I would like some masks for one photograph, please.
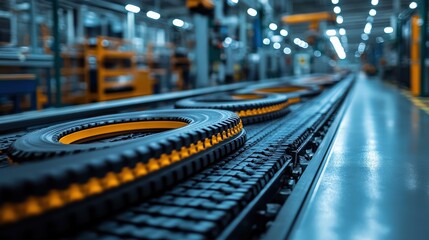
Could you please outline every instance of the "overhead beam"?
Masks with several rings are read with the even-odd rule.
[[[329,21],[335,21],[336,17],[336,15],[332,13],[328,12],[319,12],[315,13],[299,14],[290,15],[282,17],[282,21],[287,24],[296,24],[310,22]]]

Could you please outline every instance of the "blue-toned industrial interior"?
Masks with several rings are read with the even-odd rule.
[[[429,234],[429,81],[428,0],[152,0],[2,0],[0,4],[0,239],[352,239],[427,239]]]

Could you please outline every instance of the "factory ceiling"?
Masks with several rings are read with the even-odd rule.
[[[330,26],[327,28],[334,28],[338,30],[343,27],[346,31],[347,42],[345,45],[346,51],[352,54],[357,50],[359,43],[366,41],[362,39],[365,26],[369,20],[372,25],[367,41],[374,42],[378,36],[386,39],[390,37],[384,32],[384,28],[393,25],[392,19],[393,13],[397,14],[408,7],[411,1],[407,0],[336,0],[295,0],[287,1],[265,0],[258,1],[268,3],[273,11],[273,21],[282,26],[281,17],[290,14],[308,13],[324,11],[334,12],[334,7],[338,6],[342,10],[337,15],[343,17],[343,23]],[[154,0],[131,0],[127,2],[141,6],[142,10],[159,9],[162,15],[168,17],[184,17],[189,16],[186,6],[186,0],[164,0],[160,1]],[[297,24],[299,25],[285,26],[290,32],[289,38],[298,37],[304,40],[308,34],[308,24]],[[241,0],[236,7],[244,11],[250,6],[257,3],[257,0]],[[371,17],[369,12],[373,8],[377,13]],[[124,3],[120,0],[109,0],[122,5]]]

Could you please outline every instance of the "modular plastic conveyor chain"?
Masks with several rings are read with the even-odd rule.
[[[99,224],[71,237],[81,239],[100,239],[104,238],[115,239],[129,238],[178,239],[213,239],[220,235],[240,213],[264,188],[270,180],[282,167],[286,167],[288,178],[296,182],[301,172],[300,163],[307,164],[306,160],[295,159],[292,155],[284,153],[292,153],[298,149],[315,148],[315,137],[323,137],[336,110],[345,96],[350,85],[349,81],[339,84],[315,99],[296,107],[288,116],[270,122],[270,124],[262,123],[246,127],[248,134],[248,139],[246,143],[240,150],[162,195],[144,202],[104,221]]]
[[[94,169],[101,172],[96,174],[104,177],[98,181],[103,184],[111,170],[117,168],[115,179],[120,179],[124,176],[123,169],[132,169],[136,161],[148,164],[155,160],[161,162],[167,157],[172,166],[159,169],[138,181],[104,189],[105,193],[95,196],[91,195],[81,204],[74,202],[67,203],[65,210],[44,213],[43,218],[26,218],[14,225],[0,225],[0,239],[43,239],[55,237],[75,239],[183,239],[246,238],[263,233],[277,211],[264,209],[273,201],[275,206],[284,203],[317,151],[353,83],[354,76],[350,75],[321,91],[316,87],[303,91],[306,95],[289,94],[287,98],[278,96],[284,106],[277,113],[270,115],[261,110],[254,110],[255,114],[263,114],[255,118],[242,118],[245,127],[234,113],[215,110],[178,110],[189,119],[174,116],[173,110],[154,111],[147,114],[172,114],[165,119],[155,116],[149,119],[138,116],[122,120],[128,114],[110,115],[119,119],[114,123],[120,131],[134,128],[133,121],[150,121],[148,131],[93,141],[94,134],[111,134],[105,129],[106,122],[102,117],[60,124],[34,132],[21,131],[4,135],[0,138],[0,168],[8,166],[13,159],[24,162],[42,156],[50,161],[35,164],[48,167],[56,164],[52,157],[63,159],[68,163],[58,165],[59,169],[36,169],[28,179],[36,179],[35,175],[46,176],[58,172],[54,177],[64,182],[66,175],[75,182],[77,174],[71,174],[76,168],[71,161],[92,162],[78,181],[84,190]],[[41,188],[26,182],[27,176],[20,176],[22,183],[16,184],[10,180],[1,179],[0,195],[5,197],[0,202],[14,201],[30,194],[24,189],[33,189],[38,195]],[[162,133],[166,136],[178,133],[167,141],[178,142],[172,147],[165,145],[166,141],[150,131],[159,130],[159,121],[176,121],[174,128],[188,127],[196,133],[187,139],[178,131]],[[58,141],[66,144],[89,140],[96,148],[82,146],[78,147],[88,159],[84,160],[62,155],[74,154],[71,148],[55,145]],[[193,125],[192,114],[224,115],[215,126]],[[185,161],[174,161],[174,154],[183,151],[190,153],[192,147],[184,149],[182,144],[193,146],[195,140],[195,150],[198,140],[204,148],[193,156],[184,157]],[[143,149],[138,145],[146,142],[152,158],[145,160],[130,153],[129,149]],[[48,143],[55,147],[49,152],[42,150],[46,142],[40,143],[31,136],[43,136],[48,136]],[[111,162],[102,154],[116,153],[118,161]],[[38,181],[43,188],[52,183],[53,179],[44,177],[47,181]],[[27,144],[40,146],[39,152],[28,151]],[[155,147],[149,141],[154,135],[161,147]],[[15,184],[21,189],[16,196],[5,196],[9,192],[15,194]],[[75,125],[88,120],[93,121],[92,125]],[[8,176],[18,171],[12,167]],[[246,90],[237,93],[248,95]],[[18,167],[30,168],[24,164]],[[19,204],[14,208],[23,209]],[[170,154],[160,154],[167,150]],[[295,98],[299,101],[289,101]]]

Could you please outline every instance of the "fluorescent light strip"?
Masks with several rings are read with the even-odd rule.
[[[158,12],[152,11],[148,11],[146,14],[147,17],[152,18],[150,19],[158,20],[161,16]]]
[[[331,36],[335,36],[337,32],[336,31],[335,29],[330,29],[326,30],[326,35]]]
[[[370,34],[372,29],[372,25],[369,21],[368,24],[367,22],[364,28],[364,33],[366,34]]]
[[[174,19],[172,22],[173,25],[177,27],[183,27],[184,25],[184,21],[180,19]]]
[[[255,17],[257,15],[257,11],[256,10],[252,8],[248,8],[247,12],[248,14],[249,15],[253,17]]]
[[[140,11],[140,7],[130,4],[127,4],[125,7],[126,10],[133,13],[139,13]]]
[[[337,54],[340,59],[344,59],[346,58],[346,54],[342,45],[338,37],[336,36],[332,36],[334,37],[330,37],[330,40]]]

